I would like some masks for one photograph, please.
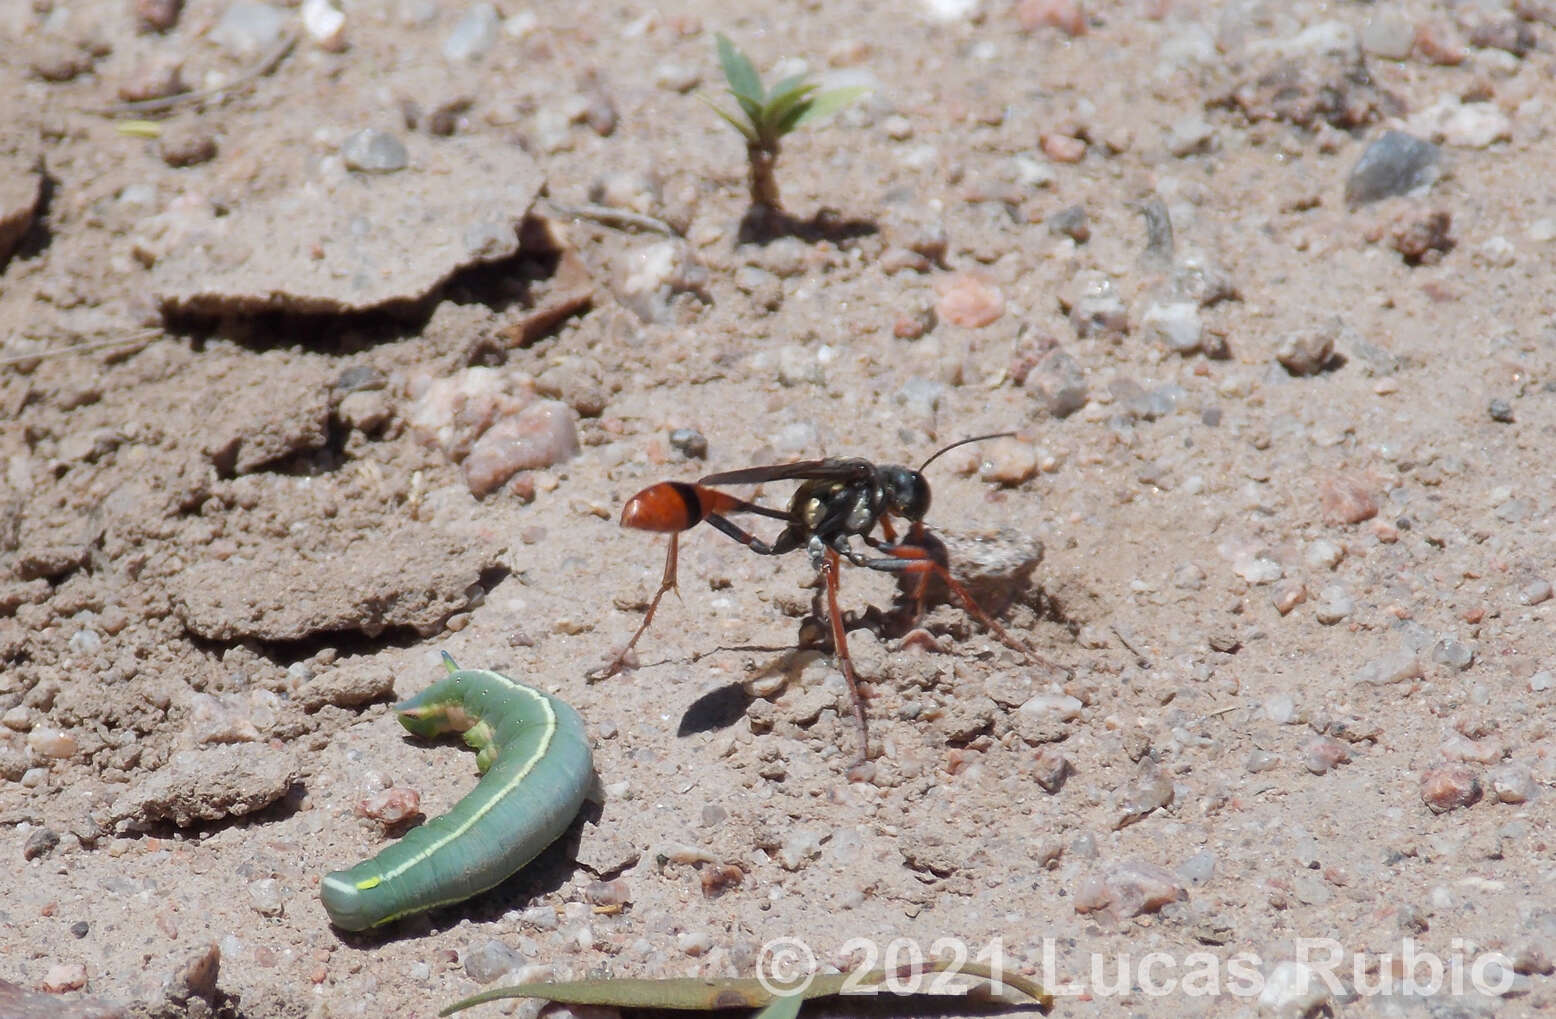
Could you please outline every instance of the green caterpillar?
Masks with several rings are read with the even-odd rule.
[[[477,753],[481,781],[446,814],[417,827],[371,859],[323,877],[320,897],[333,925],[347,931],[361,931],[415,913],[463,900],[492,888],[522,868],[569,828],[592,783],[592,756],[581,716],[563,701],[490,670],[461,670],[446,652],[443,657],[449,676],[395,707],[401,724],[414,735],[426,738],[458,731]]]

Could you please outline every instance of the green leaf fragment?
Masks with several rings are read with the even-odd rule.
[[[1046,1009],[1052,1005],[1052,997],[1036,982],[983,965],[940,958],[923,965],[875,970],[860,974],[820,974],[794,994],[775,995],[765,982],[751,978],[711,980],[697,978],[641,979],[636,978],[535,983],[489,990],[450,1005],[438,1014],[445,1017],[476,1005],[502,999],[532,997],[558,1003],[694,1011],[710,1011],[739,1008],[764,1008],[756,1019],[794,1019],[803,1001],[848,993],[878,994],[906,986],[916,989],[904,999],[941,988],[920,979],[930,973],[950,973],[990,982],[971,990],[1011,1004],[1035,1004]]]
[[[754,1017],[754,1019],[797,1019],[801,1007],[806,999],[803,995],[795,994],[777,998]]]

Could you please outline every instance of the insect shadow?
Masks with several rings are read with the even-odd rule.
[[[711,690],[699,697],[687,708],[680,721],[677,731],[677,737],[686,737],[694,734],[724,729],[734,724],[744,717],[754,698],[740,683],[731,683]]]

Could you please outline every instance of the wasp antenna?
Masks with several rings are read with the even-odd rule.
[[[938,450],[925,460],[918,470],[921,474],[927,466],[942,455],[958,447],[969,444],[997,438],[1014,436],[1016,432],[1003,432],[999,433],[992,433],[958,440]]]

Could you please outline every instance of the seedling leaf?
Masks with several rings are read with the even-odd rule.
[[[751,144],[762,144],[760,139],[749,121],[740,119],[704,96],[697,96],[713,111],[733,127]]]
[[[719,32],[716,36],[716,44],[721,65],[731,92],[738,100],[748,100],[759,108],[766,99],[757,71],[749,59],[723,34]]]
[[[766,122],[763,126],[775,137],[781,137],[789,132],[802,114],[809,108],[813,101],[811,95],[818,87],[814,84],[807,84],[795,89],[788,94],[771,102],[765,112]]]
[[[814,96],[807,108],[790,127],[796,127],[833,114],[854,101],[868,93],[870,89],[866,86],[853,86],[826,91]]]

